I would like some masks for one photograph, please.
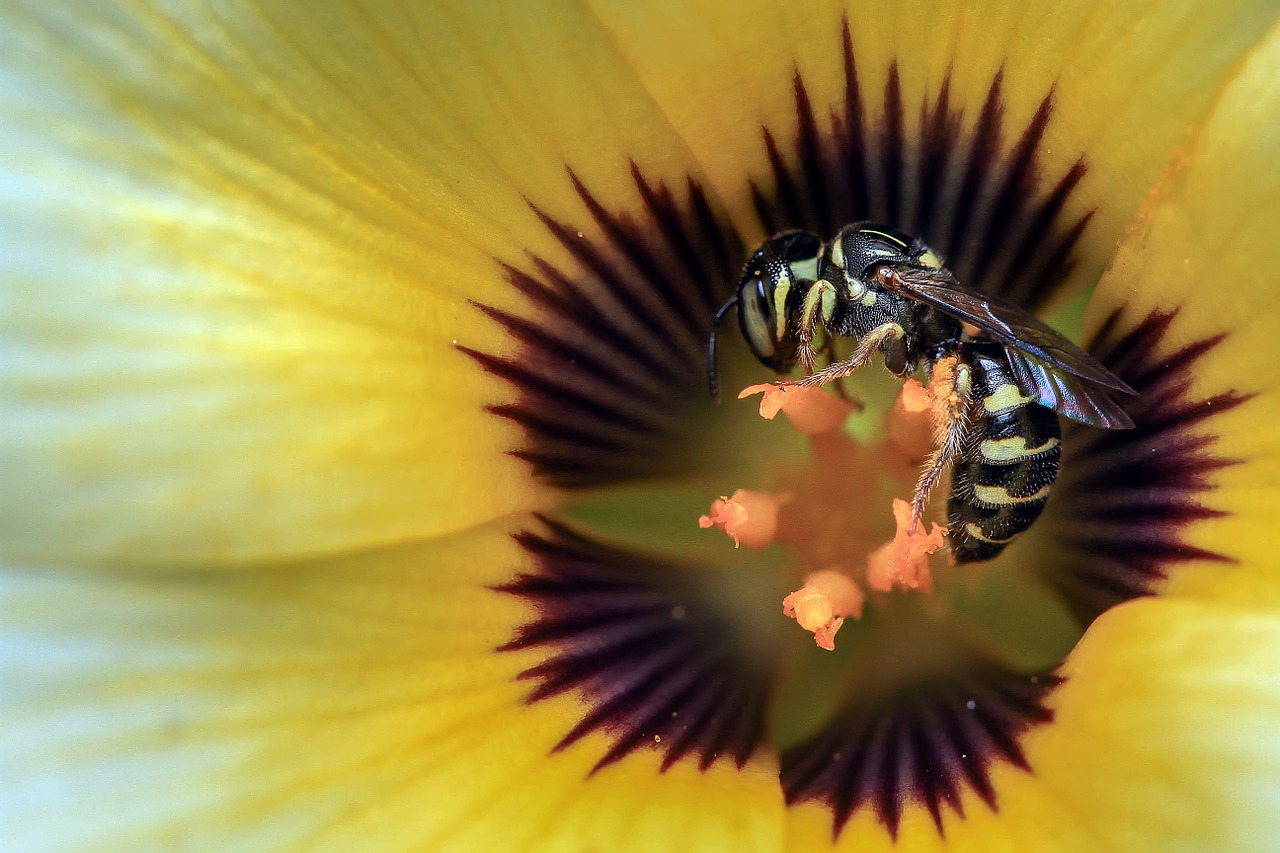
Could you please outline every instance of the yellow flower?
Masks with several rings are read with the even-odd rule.
[[[1280,559],[1267,532],[1280,497],[1280,411],[1269,370],[1280,328],[1273,247],[1280,228],[1280,29],[1268,0],[1170,4],[768,3],[239,3],[186,8],[138,0],[119,4],[8,4],[0,28],[0,709],[0,839],[10,848],[616,849],[1266,849],[1280,829]],[[783,618],[777,568],[697,531],[698,512],[795,450],[779,431],[705,399],[705,337],[750,248],[776,228],[835,229],[869,216],[926,236],[965,280],[1038,310],[1056,311],[1090,290],[1083,340],[1143,397],[1134,432],[1067,431],[1061,478],[1043,519],[978,579],[932,599],[871,599],[828,658]],[[901,635],[923,625],[933,658],[896,661]],[[726,386],[760,376],[730,352]]]

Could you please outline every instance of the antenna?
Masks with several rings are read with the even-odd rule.
[[[708,383],[711,399],[718,404],[719,398],[717,361],[717,336],[718,328],[725,315],[738,303],[738,296],[736,295],[727,300],[716,312],[708,341],[708,352],[707,367]]]

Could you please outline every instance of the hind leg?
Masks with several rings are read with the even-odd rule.
[[[932,430],[935,448],[926,461],[917,483],[912,503],[912,521],[910,529],[913,533],[919,526],[931,492],[940,481],[946,471],[962,453],[970,430],[972,411],[971,369],[956,356],[952,355],[940,359],[933,365],[930,385]]]

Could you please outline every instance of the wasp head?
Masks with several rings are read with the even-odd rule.
[[[778,372],[785,372],[795,365],[797,358],[797,334],[801,308],[806,293],[817,277],[818,260],[822,247],[821,241],[808,231],[784,232],[765,242],[751,257],[745,266],[735,301],[741,331],[752,352],[762,364]]]
[[[717,377],[716,354],[716,334],[720,321],[729,310],[737,307],[740,330],[751,351],[762,364],[779,373],[785,373],[797,362],[797,337],[801,307],[806,293],[817,277],[822,241],[810,232],[792,231],[778,234],[763,243],[750,257],[744,267],[737,292],[718,310],[709,338],[708,355],[708,373],[712,396],[716,396]]]

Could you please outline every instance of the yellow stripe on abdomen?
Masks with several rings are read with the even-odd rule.
[[[991,544],[998,545],[1003,545],[1011,541],[1012,537],[1008,539],[997,539],[991,538],[984,533],[979,525],[969,521],[965,526],[965,532],[974,539]]]
[[[988,413],[993,414],[1017,408],[1035,402],[1036,398],[1023,395],[1017,385],[1010,383],[999,386],[983,398],[982,402],[985,409]]]
[[[976,502],[998,507],[1015,506],[1037,502],[1047,498],[1051,490],[1052,486],[1046,486],[1029,496],[1012,496],[1005,487],[976,484],[973,487],[973,495]]]
[[[998,464],[1006,464],[1021,461],[1050,451],[1059,446],[1059,439],[1051,438],[1035,448],[1027,448],[1025,436],[1015,436],[1009,438],[984,440],[980,443],[979,452],[986,461]]]

